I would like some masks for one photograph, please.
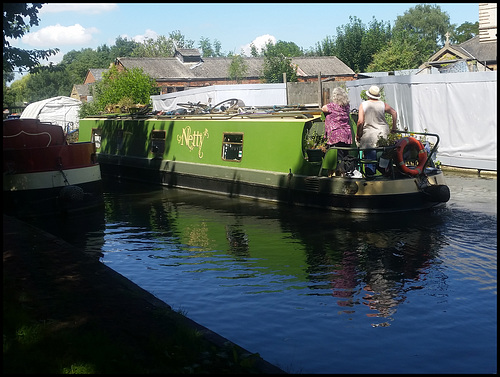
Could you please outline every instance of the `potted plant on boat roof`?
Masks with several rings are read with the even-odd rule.
[[[306,152],[308,157],[308,161],[312,162],[316,162],[321,161],[326,151],[326,139],[325,135],[317,132],[317,130],[310,130],[306,136]]]

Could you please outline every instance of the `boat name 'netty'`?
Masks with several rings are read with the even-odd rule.
[[[185,145],[191,150],[198,147],[198,156],[201,160],[203,157],[202,147],[204,139],[209,137],[209,133],[206,128],[203,133],[199,131],[192,131],[190,126],[187,126],[182,129],[182,134],[177,136],[177,140],[180,145]]]

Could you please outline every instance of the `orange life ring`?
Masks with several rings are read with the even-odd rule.
[[[395,157],[397,165],[402,172],[409,175],[415,176],[423,173],[424,166],[427,161],[427,154],[422,143],[418,140],[412,137],[405,137],[397,142],[395,149]],[[417,147],[418,151],[418,160],[419,162],[417,166],[410,169],[404,162],[403,154],[404,150],[407,145],[413,145]]]

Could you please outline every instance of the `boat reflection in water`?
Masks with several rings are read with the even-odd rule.
[[[442,220],[439,211],[426,211],[404,216],[394,214],[376,215],[345,214],[237,199],[177,189],[164,189],[128,183],[106,197],[106,238],[103,261],[150,291],[156,292],[172,305],[175,296],[179,294],[179,305],[185,306],[185,300],[198,300],[217,291],[222,304],[226,305],[233,297],[231,291],[237,288],[244,307],[249,293],[254,297],[266,293],[288,293],[299,290],[299,297],[309,296],[332,297],[343,314],[351,316],[358,310],[368,317],[381,317],[378,321],[373,320],[373,326],[389,326],[398,305],[406,299],[406,292],[423,288],[421,282],[440,249]],[[175,279],[175,290],[167,289],[164,293],[160,281]],[[136,259],[133,265],[125,265],[126,260]],[[181,272],[192,272],[186,280]],[[205,282],[200,286],[195,283],[199,278]],[[229,291],[226,299],[220,289]]]

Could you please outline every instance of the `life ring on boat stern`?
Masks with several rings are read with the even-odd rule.
[[[412,137],[405,137],[397,142],[395,149],[395,158],[397,165],[402,172],[409,175],[414,176],[422,174],[425,164],[427,160],[427,154],[423,145],[420,141]],[[409,167],[405,164],[403,156],[405,147],[409,145],[412,145],[416,147],[418,151],[418,165],[415,167]]]

